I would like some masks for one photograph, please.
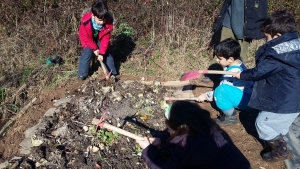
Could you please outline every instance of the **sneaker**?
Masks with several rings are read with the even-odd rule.
[[[87,78],[83,76],[78,76],[78,80],[81,81],[85,80]]]
[[[237,123],[237,117],[236,115],[228,116],[222,113],[221,115],[214,119],[213,119],[217,124],[221,126],[224,125],[233,125]]]
[[[209,77],[205,77],[201,79],[202,82],[207,83],[212,81]]]
[[[115,82],[117,82],[119,80],[116,75],[111,75],[110,77],[110,81]]]

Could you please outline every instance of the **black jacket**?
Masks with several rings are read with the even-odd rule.
[[[293,32],[291,33],[286,33],[268,42],[259,48],[257,52],[255,57],[256,61],[256,65],[253,69],[244,70],[241,74],[241,79],[246,80],[251,80],[255,82],[251,98],[248,105],[259,110],[267,111],[275,113],[295,113],[300,112],[300,39],[298,39],[298,32]]]
[[[260,26],[264,21],[267,16],[268,8],[268,1],[266,0],[254,1],[256,0],[245,0],[245,4],[244,13],[245,14],[244,19],[245,17],[244,26],[244,32],[243,30],[244,35],[244,39],[260,39],[264,37],[264,35],[260,30]],[[222,28],[225,15],[226,12],[232,1],[233,0],[224,0],[224,2],[222,8],[218,17],[214,25],[213,30],[215,32]]]
[[[215,129],[211,129],[211,135],[199,135],[195,137],[186,134],[184,135],[177,136],[168,142],[164,142],[163,141],[161,147],[169,151],[159,151],[158,147],[151,144],[143,150],[142,157],[147,164],[150,169],[251,169],[250,163],[246,158],[228,137],[224,136],[218,131]],[[162,141],[165,140],[160,137]]]

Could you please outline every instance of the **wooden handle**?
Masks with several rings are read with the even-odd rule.
[[[237,73],[237,72],[222,71],[212,70],[200,70],[199,73],[204,74],[222,74],[233,75]]]
[[[136,140],[140,140],[144,138],[137,135],[122,129],[109,124],[105,122],[104,121],[104,125],[101,127],[103,127],[118,133],[131,138]],[[94,118],[92,121],[92,124],[97,125],[99,123],[99,119]]]
[[[108,79],[109,79],[109,74],[107,70],[105,65],[102,60],[99,60],[100,63],[103,71],[105,75],[105,78]]]
[[[164,97],[164,100],[197,100],[197,97]]]

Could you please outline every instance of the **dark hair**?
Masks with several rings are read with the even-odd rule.
[[[240,58],[240,54],[241,50],[240,44],[237,41],[230,38],[227,38],[219,43],[214,49],[214,56],[221,56],[225,58],[226,59],[230,59],[228,58],[233,57],[235,60]]]
[[[276,11],[272,13],[269,17],[267,17],[260,27],[261,31],[265,33],[269,34],[273,37],[278,33],[283,34],[289,32],[293,32],[297,31],[296,23],[294,18],[291,14],[286,12],[286,10],[282,10],[284,11]]]
[[[106,3],[101,0],[97,0],[99,1],[94,2],[91,7],[91,10],[94,16],[95,16],[99,19],[105,19],[108,14],[108,8]]]
[[[177,101],[172,104],[172,106],[170,110],[170,114],[169,119],[166,119],[166,123],[169,127],[175,131],[175,132],[168,140],[172,139],[173,138],[178,135],[188,134],[191,135],[206,134],[210,134],[212,128],[216,127],[216,123],[210,118],[210,113],[207,111],[202,109],[198,104],[189,102],[190,101]]]

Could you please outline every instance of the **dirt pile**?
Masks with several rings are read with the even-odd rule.
[[[48,168],[95,168],[96,165],[100,165],[104,168],[146,168],[145,164],[140,157],[141,151],[140,147],[136,145],[134,140],[102,128],[97,128],[91,124],[93,118],[100,118],[105,111],[107,115],[106,122],[119,127],[136,134],[150,137],[160,131],[164,130],[163,108],[166,104],[162,99],[166,96],[171,96],[177,89],[173,87],[164,87],[157,83],[153,86],[142,85],[134,81],[120,81],[114,84],[109,82],[99,82],[95,79],[91,79],[78,88],[70,92],[68,97],[63,98],[59,100],[53,100],[55,107],[49,109],[37,125],[25,131],[25,138],[21,144],[20,153],[27,154],[26,157],[20,157],[10,160],[7,166],[17,165],[24,168],[32,168],[42,166]]]

